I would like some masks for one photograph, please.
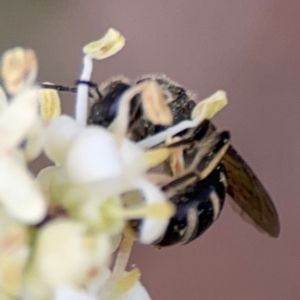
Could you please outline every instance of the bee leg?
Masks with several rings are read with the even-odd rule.
[[[44,89],[54,89],[60,92],[61,91],[63,91],[75,93],[77,92],[77,88],[75,87],[70,87],[54,84],[46,82],[43,83],[39,85]]]
[[[115,119],[111,125],[116,135],[118,143],[120,143],[123,138],[127,135],[128,129],[130,122],[130,104],[132,100],[133,100],[135,96],[143,92],[148,86],[148,82],[143,82],[139,84],[132,87],[125,91],[121,97],[118,108],[118,111]]]
[[[230,136],[229,132],[225,131],[222,131],[218,136],[218,138],[216,142],[207,154],[203,156],[201,160],[195,165],[196,167],[196,172],[200,179],[204,179],[205,178],[213,171],[223,158],[229,147]]]
[[[128,226],[124,230],[123,234],[123,238],[119,247],[118,253],[115,262],[112,274],[112,278],[115,279],[120,278],[124,273],[128,262],[135,238],[135,237],[132,231]]]
[[[210,121],[206,119],[204,119],[196,128],[192,128],[187,134],[187,136],[184,136],[178,140],[173,140],[171,141],[173,142],[168,144],[168,148],[184,147],[188,147],[192,145],[194,143],[199,141],[204,138],[206,134],[210,131],[211,131],[211,126],[212,126]]]
[[[214,133],[195,144],[191,149],[187,150],[184,157],[185,161],[185,169],[186,171],[184,175],[189,173],[193,173],[197,175],[199,179],[203,179],[207,177],[214,169],[219,163],[222,159],[226,152],[229,146],[230,135],[228,131],[224,131],[220,133]]]
[[[223,207],[226,190],[226,185],[222,179],[225,175],[225,170],[224,165],[220,164],[203,180],[197,181],[191,184],[187,184],[185,187],[178,191],[169,198],[176,206],[176,212],[171,219],[164,235],[161,239],[156,242],[156,245],[163,247],[178,244],[185,244],[190,242],[205,232],[219,216]],[[166,194],[171,191],[166,190]]]
[[[206,142],[200,143],[195,145],[190,154],[186,153],[185,156],[185,161],[190,161],[190,163],[186,163],[186,167],[185,172],[181,176],[177,177],[172,181],[163,186],[162,189],[167,195],[169,197],[173,196],[179,191],[189,185],[192,184],[198,180],[202,180],[209,176],[217,166],[220,162],[225,154],[229,146],[229,133],[225,131],[218,134],[209,137]]]
[[[45,82],[39,85],[44,89],[54,89],[58,91],[59,92],[67,92],[76,93],[77,91],[77,87],[71,87]],[[90,98],[95,99],[102,99],[102,96],[98,88],[98,85],[92,82],[88,81],[81,81],[79,80],[75,83],[78,84],[87,84],[91,88],[88,95],[89,95]]]
[[[164,184],[161,188],[162,190],[166,195],[169,198],[175,195],[181,190],[185,189],[188,186],[195,183],[199,178],[198,177],[195,173],[191,172],[190,172],[178,178],[176,178],[170,182],[165,185]]]
[[[130,290],[134,284],[138,281],[140,277],[140,273],[139,269],[135,268],[130,271],[126,273],[126,267],[128,263],[135,237],[131,229],[127,226],[124,230],[123,234],[123,238],[119,248],[111,276],[109,278],[105,283],[103,288],[104,292],[103,299],[119,299],[120,296]]]
[[[171,152],[170,156],[168,160],[173,176],[178,177],[184,174],[185,170],[184,158],[183,154],[184,148],[182,147],[176,147],[172,148],[168,148]],[[166,146],[175,142],[177,142],[181,140],[181,138],[177,137],[172,138],[170,137],[165,141]]]
[[[164,174],[152,172],[150,172],[146,174],[147,179],[148,179],[152,182],[160,186],[163,186],[174,180],[174,177]]]

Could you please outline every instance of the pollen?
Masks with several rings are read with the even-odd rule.
[[[158,84],[154,81],[150,81],[143,91],[142,94],[143,109],[147,117],[153,124],[170,125],[173,120],[173,116],[169,107]]]
[[[40,114],[41,118],[45,121],[49,121],[58,116],[61,114],[61,103],[60,98],[58,92],[54,89],[48,88],[44,88],[40,90],[40,96],[39,100],[40,104]],[[52,85],[52,83],[46,82],[43,84]]]
[[[116,30],[112,28],[110,28],[102,38],[96,41],[94,41],[86,45],[83,49],[84,54],[89,54],[92,58],[100,60],[104,59],[113,55],[120,51],[124,46],[125,44],[125,38],[121,33]]]
[[[193,110],[192,114],[192,118],[195,119],[195,118],[199,118],[202,120],[207,119],[211,119],[212,117],[226,106],[228,102],[227,97],[225,92],[221,90],[220,90],[215,93],[206,99],[198,103]]]

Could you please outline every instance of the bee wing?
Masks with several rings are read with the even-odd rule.
[[[167,193],[168,197],[171,197],[179,191],[183,189],[197,181],[205,179],[217,166],[220,162],[225,154],[229,146],[229,142],[230,136],[229,132],[225,131],[221,133],[213,132],[203,139],[195,144],[194,144],[192,148],[190,149],[191,153],[185,153],[184,156],[185,172],[168,183],[162,187],[163,191]],[[167,146],[172,148],[175,144]]]
[[[279,218],[275,207],[270,197],[267,192],[251,169],[233,147],[230,146],[223,158],[222,162],[224,163],[227,173],[227,179],[228,183],[227,192],[231,197],[234,203],[234,207],[239,209],[239,213],[244,219],[249,221],[257,227],[261,231],[268,233],[272,237],[279,237],[280,227]]]

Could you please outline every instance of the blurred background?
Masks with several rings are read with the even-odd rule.
[[[213,120],[219,128],[231,130],[232,142],[253,168],[272,196],[279,212],[282,228],[279,239],[273,239],[259,233],[234,213],[228,203],[216,224],[196,241],[188,245],[158,250],[143,246],[135,246],[131,261],[142,269],[142,280],[154,300],[199,300],[300,300],[300,221],[299,181],[300,177],[300,38],[300,2],[296,0],[279,1],[243,0],[185,0],[108,0],[75,1],[71,0],[41,0],[11,1],[0,0],[0,52],[17,45],[35,48],[39,61],[39,81],[48,81],[71,86],[78,77],[81,68],[82,46],[91,41],[100,38],[109,27],[114,27],[122,32],[127,40],[127,45],[118,55],[97,64],[93,79],[98,82],[120,73],[134,78],[141,74],[152,72],[162,72],[189,88],[196,91],[200,100],[221,88],[228,92],[229,105]],[[72,97],[66,97],[63,107],[72,113],[73,105]],[[37,169],[47,164],[45,160],[39,159],[33,167]]]

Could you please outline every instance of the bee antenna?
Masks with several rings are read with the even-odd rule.
[[[99,100],[102,100],[103,99],[103,95],[101,93],[99,89],[98,84],[95,83],[91,81],[81,80],[77,80],[76,83],[76,85],[83,84],[87,85],[92,88],[93,88],[97,95]]]
[[[47,89],[54,89],[58,91],[64,91],[76,93],[77,92],[77,88],[75,87],[70,87],[54,84],[43,83],[39,85],[42,86],[40,87]]]
[[[77,91],[77,87],[70,87],[61,85],[46,83],[41,83],[40,86],[45,89],[54,89],[60,92],[69,92],[76,93]],[[76,83],[76,85],[81,84],[85,84],[94,89],[95,90],[98,97],[97,99],[101,100],[103,97],[98,88],[98,85],[95,83],[88,81],[81,80],[77,80]],[[89,92],[89,97],[93,97],[94,96],[93,94]]]

